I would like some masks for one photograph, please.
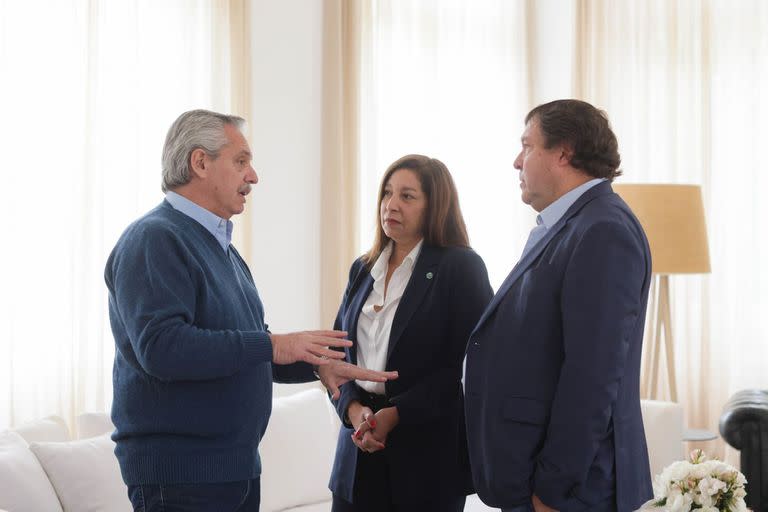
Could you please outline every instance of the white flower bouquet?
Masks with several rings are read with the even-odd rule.
[[[746,512],[747,508],[744,499],[746,495],[744,487],[746,480],[743,474],[726,463],[716,460],[708,460],[702,450],[695,450],[691,453],[690,461],[678,461],[665,468],[661,474],[656,476],[653,486],[654,490],[654,499],[645,504],[641,510],[646,511],[687,512],[691,511],[710,512]]]

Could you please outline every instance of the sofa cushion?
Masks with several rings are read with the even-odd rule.
[[[114,454],[114,443],[107,434],[98,437],[61,443],[34,443],[29,446],[44,469],[54,487],[65,512],[91,511],[96,510],[107,512],[132,512],[132,507],[128,499],[126,487],[122,480],[117,460]]]
[[[295,507],[288,509],[284,509],[284,512],[331,512],[332,504],[331,500],[326,502],[317,503]]]
[[[115,428],[108,414],[104,413],[82,413],[76,418],[77,430],[77,439],[85,439],[102,435],[108,433],[112,434]]]
[[[262,488],[261,510],[265,512],[275,511],[329,500],[331,496],[327,486],[335,451],[335,442],[339,427],[339,421],[324,392],[316,388],[275,400],[267,431],[259,449],[262,462],[261,484]]]
[[[498,512],[499,509],[489,507],[482,502],[477,494],[474,494],[467,496],[464,512]]]
[[[61,512],[61,506],[54,490],[38,461],[29,449],[27,442],[17,433],[12,431],[0,432],[0,508],[16,512]]]
[[[65,421],[59,416],[52,415],[45,418],[27,423],[14,429],[27,443],[40,442],[65,442],[71,439],[70,433]]]

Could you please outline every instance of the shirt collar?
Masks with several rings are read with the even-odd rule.
[[[181,195],[169,190],[166,194],[166,199],[174,209],[186,215],[199,223],[216,238],[217,242],[221,245],[222,249],[226,252],[231,242],[232,235],[233,223],[229,220],[219,217],[201,206]]]
[[[391,240],[386,246],[377,259],[371,270],[371,275],[376,281],[381,279],[386,274],[388,263],[392,253],[393,247],[393,243]],[[413,268],[420,252],[423,242],[422,238],[404,259],[401,265],[403,268],[409,270]]]
[[[546,229],[550,229],[553,225],[559,221],[566,212],[578,199],[582,195],[587,191],[605,180],[602,178],[596,178],[586,182],[566,193],[540,212],[537,216],[536,221],[538,225],[544,224]]]

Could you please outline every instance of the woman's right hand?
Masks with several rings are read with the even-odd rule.
[[[347,416],[351,425],[355,429],[351,436],[353,443],[361,450],[368,453],[372,453],[384,449],[385,445],[374,438],[370,430],[363,433],[360,428],[363,424],[368,424],[368,426],[375,428],[375,420],[373,411],[368,407],[364,406],[357,401],[351,401],[347,410]]]

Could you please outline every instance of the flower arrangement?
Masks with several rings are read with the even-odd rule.
[[[677,461],[666,468],[654,480],[654,499],[647,503],[641,510],[663,510],[669,512],[687,512],[691,511],[712,512],[746,512],[747,508],[744,499],[746,495],[744,487],[746,480],[743,474],[726,463],[716,460],[708,460],[703,451],[694,449],[690,456],[690,461]]]

